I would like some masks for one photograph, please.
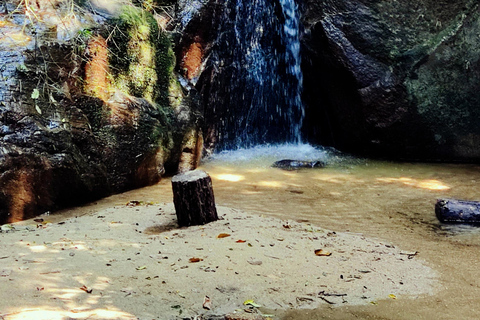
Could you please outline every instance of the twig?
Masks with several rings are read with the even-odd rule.
[[[319,298],[323,300],[329,304],[337,304],[333,302],[328,300],[328,299],[325,298],[321,296]]]

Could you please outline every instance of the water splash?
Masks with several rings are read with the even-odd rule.
[[[217,32],[218,38],[211,55],[213,70],[210,83],[209,92],[204,92],[205,100],[205,116],[208,123],[216,123],[217,149],[228,149],[253,146],[258,144],[292,142],[299,143],[301,139],[301,128],[304,116],[303,106],[301,97],[303,81],[300,65],[300,28],[298,7],[294,0],[227,0],[225,4],[226,8]]]
[[[226,150],[218,153],[211,156],[208,160],[213,161],[229,163],[248,163],[251,165],[257,163],[267,164],[269,166],[275,161],[283,159],[292,159],[304,161],[322,161],[326,163],[332,162],[338,153],[334,150],[321,147],[314,147],[308,144],[302,144],[286,143],[288,144],[268,145],[258,145],[251,148],[242,148],[235,150]]]

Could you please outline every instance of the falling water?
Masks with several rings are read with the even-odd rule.
[[[301,96],[303,79],[301,71],[300,44],[300,28],[298,7],[294,0],[228,0],[218,32],[218,39],[212,51],[213,70],[209,92],[203,94],[207,96],[205,112],[208,123],[216,123],[217,148],[224,149],[253,146],[258,144],[292,142],[297,143],[301,142],[301,130],[304,114]]]
[[[285,58],[287,75],[292,78],[291,83],[287,82],[290,86],[284,89],[286,90],[285,95],[290,97],[290,121],[292,137],[297,143],[301,143],[301,128],[305,114],[304,108],[301,97],[303,85],[303,75],[301,69],[300,46],[300,29],[298,7],[294,0],[280,0],[281,5],[285,16],[285,20],[283,28],[286,51]]]

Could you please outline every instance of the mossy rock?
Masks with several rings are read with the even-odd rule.
[[[109,30],[110,36],[110,53],[109,60],[114,86],[126,93],[138,97],[144,98],[153,103],[157,103],[162,107],[169,107],[168,92],[175,61],[171,41],[167,33],[160,29],[154,17],[150,12],[131,6],[124,6],[119,17],[112,20]]]

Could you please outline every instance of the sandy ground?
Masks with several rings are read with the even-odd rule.
[[[196,319],[206,319],[229,313],[246,314],[252,312],[268,318],[278,319],[283,310],[295,308],[312,308],[324,304],[335,306],[374,304],[383,299],[414,299],[419,296],[435,294],[438,275],[422,261],[420,256],[406,248],[397,248],[392,244],[354,234],[329,231],[304,223],[289,221],[247,213],[224,207],[217,207],[221,220],[202,226],[178,228],[173,204],[133,203],[98,211],[93,214],[51,223],[48,216],[43,217],[44,221],[26,221],[13,226],[2,226],[0,237],[0,319]],[[314,252],[321,249],[321,256]]]

